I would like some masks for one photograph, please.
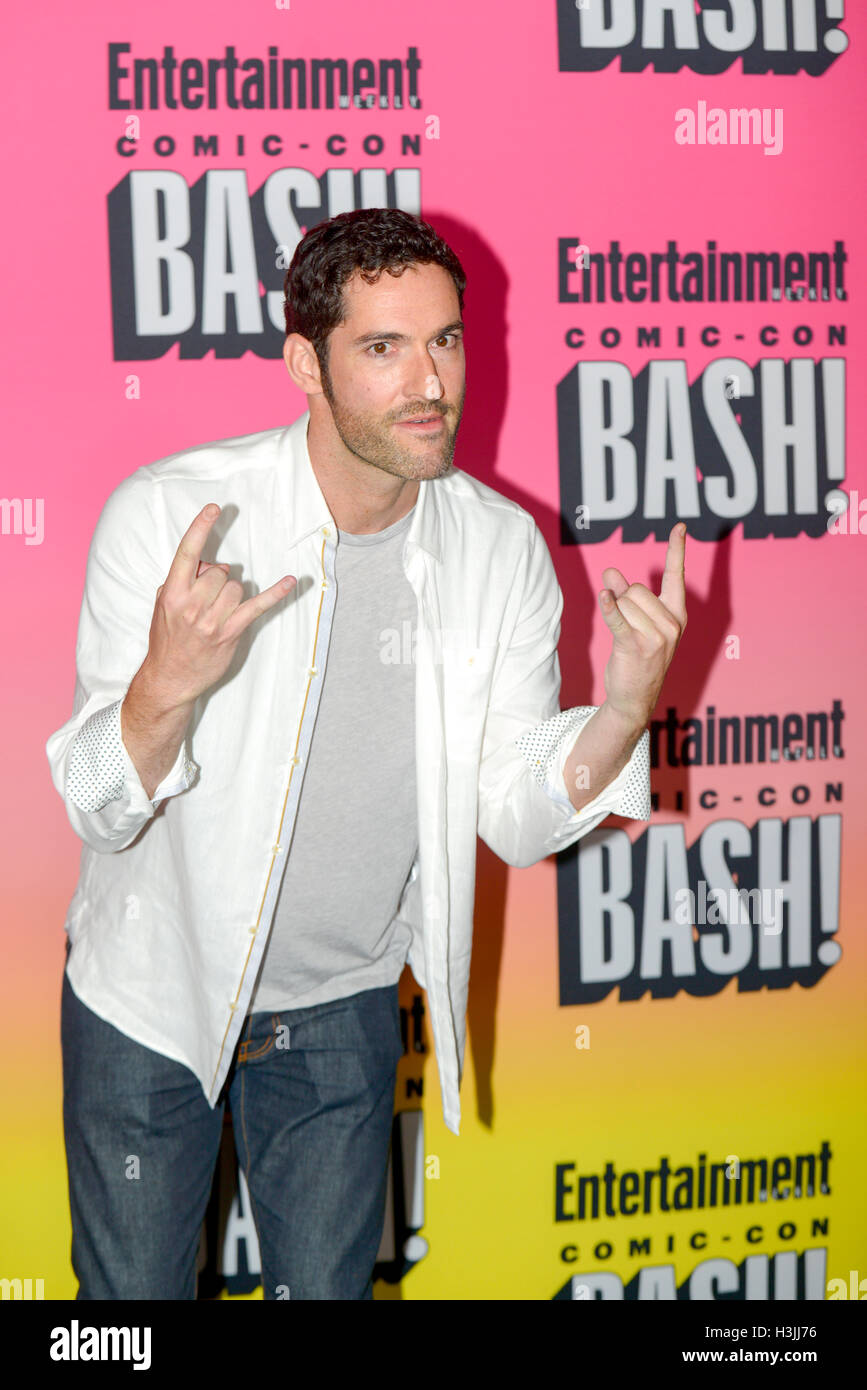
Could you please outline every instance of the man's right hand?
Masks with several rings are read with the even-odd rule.
[[[144,662],[149,680],[168,704],[192,705],[198,696],[217,682],[229,667],[239,638],[257,617],[274,607],[297,583],[295,576],[286,576],[264,591],[244,601],[242,583],[228,578],[227,566],[200,561],[209,533],[222,509],[212,502],[201,510],[181,540],[165,582],[158,588],[149,635],[149,650]]]

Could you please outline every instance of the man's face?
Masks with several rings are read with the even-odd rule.
[[[433,479],[450,471],[465,394],[465,359],[458,297],[451,275],[437,264],[407,265],[399,277],[384,271],[376,284],[368,284],[356,273],[343,287],[346,320],[330,333],[327,366],[322,372],[323,392],[330,406],[336,431],[346,448],[358,458],[389,473],[411,480]],[[430,422],[422,425],[404,423],[419,420]]]

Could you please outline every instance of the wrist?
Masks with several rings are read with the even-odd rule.
[[[647,727],[651,712],[644,707],[639,708],[613,703],[609,697],[600,708],[600,713],[604,713],[604,719],[627,736],[634,735],[637,740]]]
[[[190,715],[196,699],[181,691],[155,669],[146,659],[133,678],[124,701],[125,708],[130,703],[134,711],[146,713],[148,722],[171,719],[183,714]]]

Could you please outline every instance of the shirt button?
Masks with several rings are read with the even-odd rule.
[[[318,669],[314,666],[309,669],[308,674],[312,676],[318,674]]]
[[[272,847],[273,854],[279,853],[281,849],[281,845],[278,843]]]

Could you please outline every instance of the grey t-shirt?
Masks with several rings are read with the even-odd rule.
[[[337,593],[324,678],[294,830],[270,935],[249,1012],[302,1008],[396,982],[402,973],[410,942],[410,928],[393,920],[418,847],[415,762],[415,678],[414,645],[418,601],[403,572],[402,551],[413,509],[404,518],[374,535],[353,535],[339,530],[335,562]]]

